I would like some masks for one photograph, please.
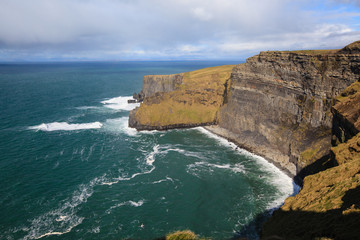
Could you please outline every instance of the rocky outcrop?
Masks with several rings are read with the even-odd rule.
[[[150,97],[156,93],[163,92],[168,92],[172,91],[177,90],[182,83],[183,79],[183,73],[179,73],[181,74],[161,75],[150,75],[144,76],[143,83],[143,89],[142,91],[146,97]]]
[[[219,120],[219,126],[231,132],[241,146],[276,162],[289,171],[293,176],[316,160],[326,156],[329,152],[331,146],[330,142],[332,122],[331,106],[334,98],[349,85],[359,79],[359,71],[360,55],[347,53],[344,48],[341,53],[336,51],[312,51],[278,52],[268,51],[247,59],[247,62],[234,68],[231,78],[230,95],[228,102],[220,111]]]
[[[247,149],[270,160],[293,176],[304,177],[303,187],[299,194],[286,200],[284,204],[265,225],[262,232],[263,239],[357,239],[360,222],[360,58],[360,42],[358,41],[340,50],[284,51],[280,52],[268,51],[247,59],[246,63],[235,66],[229,78],[230,68],[215,68],[184,74],[180,85],[176,85],[174,91],[154,93],[151,89],[152,96],[146,98],[139,108],[130,113],[129,125],[140,129],[164,129],[176,127],[189,127],[214,123],[218,125],[206,127],[211,131],[227,138]],[[331,147],[331,143],[338,146]]]
[[[349,86],[343,93],[336,98],[336,104],[332,107],[332,111],[334,116],[333,121],[333,145],[337,145],[338,143],[342,143],[353,137],[355,135],[360,132],[360,82],[358,81]]]
[[[207,125],[217,123],[218,132],[225,133],[224,137],[230,138],[241,146],[274,162],[293,176],[298,175],[302,177],[315,171],[311,167],[315,161],[328,161],[331,144],[331,134],[333,123],[333,116],[331,109],[334,99],[343,90],[352,83],[359,80],[360,68],[359,42],[355,42],[340,50],[278,51],[267,51],[247,59],[246,63],[238,65],[234,68],[229,79],[229,72],[234,67],[204,69],[189,73],[160,76],[159,75],[145,76],[143,86],[143,91],[146,97],[139,108],[131,112],[129,125],[139,130],[150,129],[157,129],[162,130],[171,128]],[[344,107],[334,107],[335,116],[337,111]]]
[[[160,76],[144,76],[143,91],[146,97],[140,107],[130,112],[129,117],[129,126],[141,130],[163,130],[175,128],[180,128],[202,126],[216,124],[218,110],[224,103],[224,97],[227,93],[227,88],[229,85],[231,71],[234,66],[228,65],[203,69],[191,72],[179,74]]]

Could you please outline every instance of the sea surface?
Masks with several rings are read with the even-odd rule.
[[[0,64],[0,239],[153,239],[177,230],[189,229],[202,236],[217,239],[229,239],[239,235],[254,238],[258,237],[256,224],[264,213],[281,204],[286,197],[294,192],[294,186],[292,180],[267,161],[241,149],[201,128],[179,130],[138,132],[128,127],[128,112],[139,104],[128,104],[127,101],[133,93],[141,91],[143,76],[149,74],[168,74],[189,71],[211,66],[233,64],[237,62],[191,61],[187,62],[123,62],[83,63],[48,63]]]

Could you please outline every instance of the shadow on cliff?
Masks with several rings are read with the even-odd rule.
[[[331,154],[328,154],[315,161],[311,164],[302,169],[293,179],[294,179],[295,183],[301,186],[304,178],[309,175],[312,175],[333,167],[338,166],[338,163],[334,157],[331,157]]]
[[[356,187],[356,188],[348,190],[342,198],[343,203],[340,209],[334,209],[323,212],[291,211],[276,210],[270,220],[263,224],[269,214],[268,212],[258,215],[248,226],[244,227],[242,231],[235,235],[233,239],[255,239],[256,237],[250,235],[251,230],[257,229],[259,233],[262,227],[261,239],[269,240],[306,239],[318,239],[322,238],[339,239],[360,239],[360,211],[358,210],[360,207],[360,186]]]

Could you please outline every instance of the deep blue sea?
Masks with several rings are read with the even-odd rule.
[[[179,73],[217,65],[233,64],[237,62],[191,62],[137,62],[0,64],[0,239],[153,239],[177,230],[189,229],[202,236],[214,239],[229,239],[238,235],[257,238],[256,223],[259,215],[279,205],[293,190],[292,180],[267,161],[243,150],[237,149],[235,145],[200,128],[182,130],[139,132],[128,127],[128,112],[137,104],[128,104],[127,100],[133,93],[141,91],[143,75]]]

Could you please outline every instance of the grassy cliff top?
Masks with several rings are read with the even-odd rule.
[[[274,51],[266,51],[266,53],[272,53],[270,52],[279,53],[283,52],[286,53],[304,54],[309,55],[323,55],[342,54],[356,54],[360,53],[360,41],[356,41],[348,45],[341,49],[337,49],[311,50],[294,50]]]
[[[142,125],[156,127],[188,125],[198,125],[214,123],[217,117],[217,112],[224,101],[224,95],[232,70],[235,65],[226,65],[224,66],[212,67],[184,73],[182,83],[175,91],[158,93],[153,96],[146,98],[136,112],[135,117],[137,121]]]

